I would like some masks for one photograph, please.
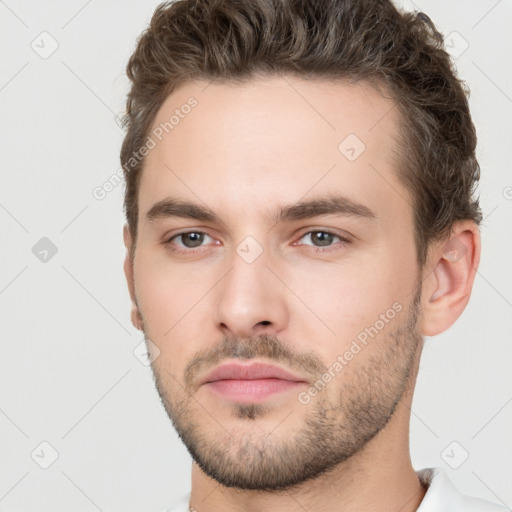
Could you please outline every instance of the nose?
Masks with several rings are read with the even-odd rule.
[[[285,288],[283,282],[276,278],[274,265],[271,270],[267,267],[268,261],[263,254],[250,264],[237,254],[234,254],[232,267],[217,288],[216,322],[217,326],[225,336],[234,337],[247,337],[264,334],[275,335],[287,327],[289,312],[286,302]]]

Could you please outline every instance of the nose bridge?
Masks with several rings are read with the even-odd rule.
[[[282,329],[286,323],[288,313],[281,284],[267,267],[272,266],[271,259],[271,251],[260,243],[252,236],[248,236],[235,247],[231,259],[231,266],[230,270],[220,284],[217,295],[217,324],[224,330],[228,330],[230,335],[239,336],[250,336],[263,330],[276,332]]]

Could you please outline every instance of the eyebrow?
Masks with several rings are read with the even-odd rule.
[[[376,218],[375,212],[367,206],[360,204],[341,196],[329,196],[283,206],[271,219],[275,224],[307,219],[322,215],[339,215],[371,219]],[[185,218],[205,222],[220,223],[221,219],[214,211],[205,206],[173,198],[167,198],[152,205],[146,214],[147,221],[173,217]]]

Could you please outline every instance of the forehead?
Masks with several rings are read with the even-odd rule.
[[[203,140],[203,148],[208,148],[212,130],[223,129],[215,137],[215,147],[227,133],[232,137],[231,142],[244,139],[247,143],[247,135],[257,142],[266,137],[269,143],[271,138],[282,145],[299,132],[313,140],[325,140],[334,144],[345,134],[354,133],[364,142],[374,142],[383,137],[390,142],[398,124],[398,110],[392,101],[367,82],[351,83],[345,80],[304,79],[288,76],[252,79],[242,82],[207,83],[203,81],[183,83],[165,100],[158,112],[152,126],[152,132],[160,130],[160,138],[166,139],[167,143],[177,142],[179,135],[200,139],[208,135],[208,139]],[[189,108],[189,103],[195,103],[194,108]]]
[[[358,201],[384,207],[392,200],[402,199],[401,209],[405,209],[410,203],[408,194],[396,177],[396,142],[400,120],[396,105],[367,83],[350,83],[346,81],[306,80],[288,76],[254,79],[244,83],[228,82],[224,83],[190,82],[182,84],[165,101],[155,117],[150,136],[156,145],[147,155],[139,192],[139,211],[142,216],[156,202],[170,195],[199,200],[212,208],[221,207],[230,215],[230,206],[238,207],[238,214],[263,210],[267,205],[291,202],[309,194],[313,195],[335,190]]]

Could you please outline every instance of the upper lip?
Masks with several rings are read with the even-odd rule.
[[[289,372],[277,366],[263,363],[255,362],[248,364],[232,363],[223,363],[216,367],[202,379],[201,384],[222,380],[250,380],[272,378],[298,382],[304,382],[304,379]]]

